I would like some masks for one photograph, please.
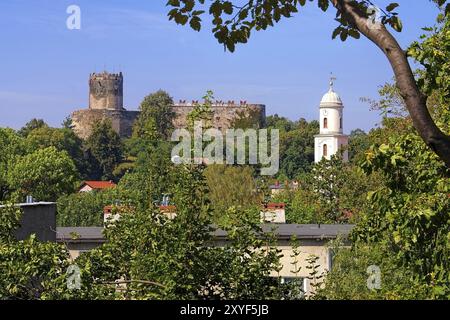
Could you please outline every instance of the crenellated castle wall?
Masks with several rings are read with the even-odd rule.
[[[74,126],[74,130],[80,138],[85,139],[90,136],[94,124],[107,119],[111,121],[113,129],[122,137],[131,137],[133,125],[140,113],[139,111],[127,111],[123,106],[123,73],[115,74],[104,72],[98,74],[94,73],[89,76],[89,109],[76,111],[71,115]],[[222,101],[217,101],[212,104],[213,118],[213,127],[224,131],[233,125],[234,121],[243,117],[251,117],[258,127],[264,127],[266,119],[265,106],[260,104],[247,104],[244,100],[237,103],[233,101],[224,102]],[[189,103],[185,101],[181,101],[172,107],[175,114],[173,122],[175,128],[188,128],[187,120],[188,114],[193,111],[199,101],[193,101]]]
[[[213,113],[212,126],[220,130],[225,130],[231,127],[236,119],[243,117],[253,117],[258,127],[263,127],[265,124],[266,116],[265,109],[265,105],[257,104],[249,104],[241,102],[240,104],[235,104],[233,101],[228,103],[216,103],[211,106]],[[187,117],[189,113],[193,111],[195,107],[195,103],[177,103],[172,108],[176,115],[173,123],[175,128],[187,128]]]

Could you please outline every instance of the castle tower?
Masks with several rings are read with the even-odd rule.
[[[106,72],[98,74],[94,73],[90,75],[89,84],[89,109],[116,110],[124,110],[123,105],[123,76],[121,72],[118,74],[111,74]]]
[[[348,145],[348,136],[343,133],[343,112],[344,106],[340,97],[334,90],[334,81],[337,78],[331,77],[330,86],[329,90],[323,97],[320,104],[320,134],[315,137],[315,163],[320,162],[323,158],[330,159],[332,155],[336,154],[340,149]],[[344,161],[348,161],[348,151],[345,151],[343,155]]]

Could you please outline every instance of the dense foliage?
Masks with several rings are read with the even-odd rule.
[[[112,125],[109,121],[104,121],[97,123],[93,126],[92,133],[86,141],[85,146],[89,176],[94,180],[109,180],[114,178],[113,170],[123,161],[123,146],[119,134],[113,130]]]
[[[383,175],[382,185],[368,194],[368,209],[353,234],[354,244],[351,253],[343,252],[336,261],[337,266],[327,279],[324,293],[324,297],[361,298],[367,297],[407,299],[417,298],[450,299],[450,197],[450,172],[444,163],[426,146],[412,127],[409,119],[397,118],[387,122],[398,130],[389,129],[387,136],[381,139],[378,131],[377,140],[367,153],[362,168],[368,173],[377,171]],[[450,112],[448,66],[449,22],[441,16],[439,25],[428,30],[431,34],[423,37],[422,43],[414,43],[409,52],[425,67],[418,72],[421,89],[429,96],[428,104],[435,121],[445,133],[450,133],[448,125]],[[361,271],[363,266],[357,266],[360,260],[369,258],[378,260],[384,282],[381,291],[369,293],[361,285],[362,279],[353,273],[345,275],[338,270],[353,266]],[[371,257],[375,254],[384,256],[384,259]],[[361,286],[360,290],[356,289],[356,282]],[[392,282],[391,275],[398,281]]]
[[[103,191],[94,191],[90,192],[76,193],[59,197],[57,201],[57,226],[66,227],[81,226],[79,227],[103,226],[104,220],[104,208],[113,204],[116,204],[120,198],[117,194],[117,190],[107,190]]]
[[[59,151],[53,146],[48,148],[40,149],[30,154],[15,159],[15,162],[8,171],[7,176],[8,185],[13,191],[13,198],[18,199],[24,199],[28,194],[41,201],[55,201],[60,195],[72,193],[75,190],[77,178],[77,172],[73,161],[65,151]]]

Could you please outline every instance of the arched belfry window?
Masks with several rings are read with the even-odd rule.
[[[323,127],[326,129],[328,128],[328,120],[329,119],[325,118],[324,119]]]
[[[340,129],[342,129],[343,128],[342,117],[340,117]]]
[[[328,148],[327,144],[324,144],[323,147],[323,156],[326,157],[328,156]]]

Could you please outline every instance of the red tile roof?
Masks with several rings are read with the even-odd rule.
[[[116,187],[116,184],[114,182],[110,181],[84,181],[82,185],[83,188],[86,184],[87,185],[93,189],[105,189],[112,188]]]
[[[167,213],[176,212],[176,206],[172,205],[168,205],[166,206],[163,205],[159,206],[160,211],[164,213]]]
[[[268,204],[263,204],[263,208],[266,209],[272,210],[277,209],[285,209],[285,203],[266,203]]]
[[[117,211],[114,213],[131,213],[135,211],[135,208],[131,206],[123,205],[107,205],[109,206],[105,206],[103,210],[104,212],[104,214],[109,214],[113,213],[114,209]]]

